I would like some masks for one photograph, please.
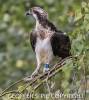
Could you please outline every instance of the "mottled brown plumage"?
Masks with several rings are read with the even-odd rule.
[[[30,42],[33,50],[35,51],[36,42],[37,38],[37,34],[35,30],[32,30],[30,34]]]
[[[55,56],[58,55],[60,57],[62,57],[62,59],[71,55],[70,51],[71,47],[69,37],[63,34],[58,34],[60,33],[55,32],[50,39],[53,51],[53,52]]]
[[[71,46],[69,37],[65,35],[65,32],[56,28],[53,23],[49,21],[47,12],[42,9],[43,8],[38,7],[34,7],[26,13],[28,14],[27,15],[31,14],[35,17],[36,21],[36,25],[35,29],[31,31],[30,37],[30,41],[32,48],[36,54],[37,62],[37,67],[33,74],[38,73],[38,71],[41,65],[41,63],[46,64],[46,65],[50,63],[53,57],[54,56],[58,56],[62,58],[63,60],[66,57],[70,56],[71,54],[70,52]]]
[[[56,57],[57,54],[57,56],[62,57],[62,59],[66,57],[71,55],[70,51],[71,47],[69,37],[63,34],[57,33],[59,32],[54,32],[54,34],[50,35],[49,33],[49,35],[45,32],[46,33],[42,34],[43,32],[43,30],[41,34],[39,31],[38,32],[36,31],[37,30],[32,30],[31,34],[30,35],[30,42],[33,49],[35,52],[35,48],[36,42],[37,37],[43,40],[44,39],[48,36],[50,37],[50,42],[52,46],[53,52],[53,53]],[[39,33],[38,35],[37,33],[39,32]]]

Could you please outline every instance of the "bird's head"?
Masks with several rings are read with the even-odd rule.
[[[41,8],[39,7],[33,7],[25,14],[28,15],[32,15],[36,18],[35,19],[39,20],[42,19],[48,19],[48,13]]]

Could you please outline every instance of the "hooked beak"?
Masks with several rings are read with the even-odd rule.
[[[31,15],[33,14],[29,11],[27,13],[26,11],[26,16]]]

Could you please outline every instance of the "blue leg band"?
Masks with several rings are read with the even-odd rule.
[[[45,68],[49,68],[49,64],[45,64],[44,67]]]

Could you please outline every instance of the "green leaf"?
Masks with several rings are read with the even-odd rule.
[[[77,14],[77,19],[78,21],[81,17],[82,19],[82,13],[80,12],[78,13]]]
[[[80,19],[81,17],[82,19],[82,15],[80,7],[79,9],[77,9],[75,13],[75,17],[74,22]]]
[[[73,22],[73,17],[71,15],[68,19],[68,22],[71,23]]]
[[[66,71],[68,67],[67,66],[63,66],[62,69],[64,72]]]
[[[66,63],[67,65],[73,62],[72,61],[71,59],[70,59],[66,59]]]
[[[76,22],[78,19],[78,17],[75,17],[73,22]]]
[[[29,92],[31,90],[31,86],[29,86],[26,88]]]
[[[76,47],[77,50],[80,45],[80,42],[76,39],[75,39],[72,41],[72,45]]]
[[[84,23],[85,27],[88,23],[88,22],[85,18]]]
[[[85,14],[85,18],[84,16],[85,19],[89,19],[89,14]]]
[[[81,12],[81,8],[79,6],[77,10],[76,8],[76,14]]]
[[[81,66],[79,66],[78,69],[79,71],[81,68]]]
[[[78,33],[79,32],[79,28],[77,28],[73,31],[73,35]]]
[[[80,6],[74,5],[73,10],[76,11],[79,7]]]
[[[83,25],[79,28],[83,30],[84,30],[85,26],[86,25]]]
[[[77,49],[80,51],[83,49],[84,45],[82,45],[82,44],[78,46]]]
[[[82,34],[78,34],[77,40],[79,40],[79,42],[82,38],[83,37]]]
[[[37,79],[37,82],[40,83],[41,81],[41,79]]]
[[[79,56],[81,52],[82,51],[76,51],[76,55]]]
[[[9,98],[13,95],[10,93],[8,94],[6,94],[6,99],[11,99]]]
[[[31,91],[33,94],[35,92],[33,88]]]
[[[63,68],[59,68],[55,71],[58,72]]]
[[[89,9],[86,7],[84,8],[85,12],[89,12]]]
[[[87,3],[86,2],[82,2],[82,6],[83,8],[87,6]]]
[[[69,67],[73,67],[73,63],[71,63],[70,62]]]
[[[89,41],[89,31],[88,31],[85,36],[85,40],[88,41]]]
[[[25,88],[25,86],[19,86],[18,89],[19,92],[22,92]]]
[[[64,21],[64,19],[68,16],[65,14],[61,16],[59,16],[59,19],[63,21]]]
[[[88,32],[89,28],[89,24],[86,25],[86,29]]]

